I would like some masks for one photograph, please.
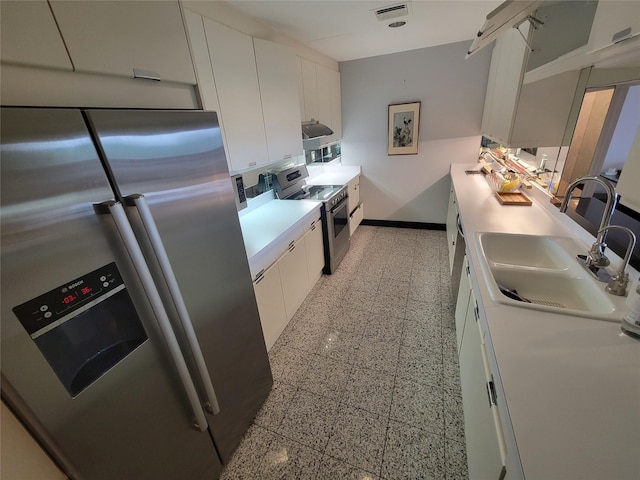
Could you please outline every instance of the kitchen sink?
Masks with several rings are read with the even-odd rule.
[[[481,253],[481,265],[491,297],[495,302],[519,307],[569,315],[613,321],[620,321],[624,313],[626,297],[617,297],[604,291],[606,285],[592,277],[576,259],[577,254],[584,253],[587,249],[568,237],[540,236],[519,234],[479,233],[477,237]]]

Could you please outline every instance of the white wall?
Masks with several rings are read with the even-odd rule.
[[[450,182],[448,171],[451,163],[470,163],[476,161],[480,144],[481,121],[492,48],[486,48],[468,59],[464,58],[470,42],[467,41],[340,63],[342,98],[342,121],[343,127],[342,164],[362,166],[360,199],[365,203],[365,219],[434,223],[445,224]],[[388,105],[421,101],[418,155],[387,156],[387,139]]]

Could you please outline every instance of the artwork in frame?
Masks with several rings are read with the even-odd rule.
[[[397,104],[389,105],[388,132],[388,155],[397,155],[418,154],[418,139],[420,108],[421,102],[412,102],[414,103]]]

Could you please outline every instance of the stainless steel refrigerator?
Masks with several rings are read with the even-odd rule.
[[[2,396],[72,479],[214,479],[231,456],[271,388],[272,380],[216,113],[192,111],[96,110],[37,108],[1,108],[1,350]]]

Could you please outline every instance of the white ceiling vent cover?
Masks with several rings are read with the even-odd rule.
[[[379,9],[373,10],[376,16],[379,21],[384,21],[395,18],[407,15],[409,14],[409,2],[389,6]]]

